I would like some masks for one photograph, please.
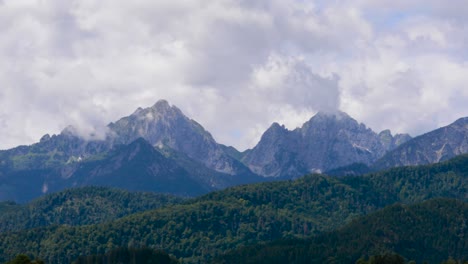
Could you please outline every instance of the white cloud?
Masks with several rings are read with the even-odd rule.
[[[157,99],[166,98],[204,126],[222,143],[234,145],[242,149],[253,146],[267,127],[276,120],[292,128],[309,119],[318,110],[342,109],[376,129],[391,128],[400,132],[408,131],[416,134],[449,122],[467,113],[466,71],[468,20],[465,16],[468,4],[456,0],[449,6],[442,0],[420,1],[315,1],[283,0],[257,1],[212,0],[204,1],[168,0],[149,1],[98,0],[62,1],[5,0],[0,2],[0,124],[1,148],[35,142],[45,133],[57,133],[69,124],[88,134],[141,106],[151,106]]]

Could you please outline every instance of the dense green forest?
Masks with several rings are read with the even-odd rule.
[[[13,211],[17,210],[20,206],[16,203],[12,201],[2,201],[4,202],[0,202],[0,214],[2,214]]]
[[[0,234],[0,262],[10,259],[21,252],[44,259],[48,263],[57,263],[70,262],[80,255],[102,254],[117,247],[140,247],[144,246],[162,249],[186,262],[205,262],[230,250],[246,245],[286,238],[294,239],[307,237],[340,228],[358,217],[395,203],[416,203],[436,197],[458,198],[464,201],[468,200],[468,156],[461,156],[448,162],[426,166],[398,168],[359,177],[334,178],[321,175],[310,175],[294,181],[273,182],[240,186],[213,193],[179,204],[132,215],[113,221],[96,225],[82,226],[53,226]],[[447,250],[444,246],[449,244],[442,244],[440,249]],[[430,223],[433,220],[429,218],[424,220]]]
[[[101,223],[123,217],[131,214],[182,202],[185,199],[169,195],[144,192],[132,192],[110,188],[102,187],[85,187],[81,188],[75,188],[44,196],[24,205],[16,204],[12,202],[6,202],[0,203],[0,233],[8,231],[14,231],[44,226],[57,225],[85,225]]]
[[[41,260],[31,260],[28,256],[24,254],[20,254],[13,259],[5,263],[8,264],[45,264],[45,262]]]
[[[82,256],[73,262],[73,264],[116,264],[120,263],[131,264],[175,264],[179,263],[175,258],[162,251],[158,250],[154,250],[149,248],[118,248],[108,252],[105,254],[100,255]]]
[[[375,213],[354,220],[349,224],[335,231],[329,232],[307,239],[284,239],[270,243],[246,247],[236,250],[216,259],[213,263],[233,264],[238,263],[255,263],[259,264],[282,263],[296,264],[303,263],[405,263],[405,259],[419,263],[440,263],[450,257],[461,260],[468,260],[468,203],[457,200],[440,198],[409,206],[399,204],[390,206]],[[387,255],[386,260],[382,257],[372,257],[366,260],[371,255],[377,255],[383,253],[398,253],[405,258]]]

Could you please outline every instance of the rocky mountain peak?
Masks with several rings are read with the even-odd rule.
[[[180,109],[175,106],[171,106],[166,100],[158,100],[152,107],[144,108],[138,107],[130,117],[131,118],[135,118],[143,122],[157,122],[161,120],[172,121],[179,119],[188,119],[182,112]]]
[[[119,143],[127,144],[141,137],[154,145],[164,145],[175,149],[191,138],[196,137],[203,139],[211,138],[211,135],[207,132],[197,123],[191,120],[183,114],[181,110],[174,106],[172,106],[165,100],[158,100],[153,106],[146,108],[138,108],[131,116],[124,117],[114,123],[109,124],[110,130],[114,132]]]
[[[167,100],[159,100],[151,107],[137,109],[132,115],[125,117],[114,123],[109,124],[109,129],[114,132],[115,140],[119,143],[127,144],[141,137],[154,146],[163,147],[167,147],[185,154],[189,157],[202,162],[206,166],[219,172],[230,174],[236,174],[237,167],[241,166],[246,169],[244,165],[234,163],[238,162],[224,152],[223,148],[215,141],[211,134],[204,129],[201,125],[185,116],[181,110],[175,106],[171,106]]]
[[[285,126],[283,125],[278,124],[280,123],[275,122],[273,123],[272,124],[269,129],[273,129],[275,130],[279,129],[277,130],[285,129]]]
[[[341,111],[320,111],[310,119],[319,120],[334,120],[338,121],[345,120],[350,120],[348,119],[355,120],[346,113]]]
[[[359,163],[370,164],[383,155],[387,151],[395,146],[395,140],[390,131],[384,131],[378,134],[357,121],[344,112],[336,111],[332,112],[319,112],[308,121],[300,128],[290,131],[275,122],[263,135],[258,145],[244,156],[243,161],[253,171],[264,176],[294,178],[310,172],[324,171],[358,162]]]
[[[312,137],[317,139],[322,137],[327,138],[340,135],[342,136],[346,134],[346,137],[351,137],[350,133],[358,133],[362,132],[369,133],[374,133],[363,124],[358,123],[358,122],[347,114],[339,111],[333,112],[319,112],[315,115],[308,121],[304,123],[302,127],[294,130],[295,133],[301,134],[303,138],[308,138]]]
[[[40,142],[45,142],[50,140],[51,138],[51,136],[49,134],[45,134],[45,135],[41,137]]]
[[[389,149],[392,148],[394,139],[392,134],[390,130],[388,129],[381,131],[378,135],[379,138],[383,145],[385,149]]]
[[[265,132],[263,136],[270,137],[274,137],[289,132],[289,130],[283,125],[278,124],[280,123],[274,122]]]
[[[387,129],[382,131],[379,133],[380,138],[381,137],[393,137],[391,131],[392,130]]]
[[[319,112],[315,115],[308,121],[304,124],[301,130],[307,130],[311,128],[324,127],[330,128],[333,127],[358,127],[361,125],[357,121],[344,112],[338,111],[332,112]]]
[[[143,111],[143,108],[139,107],[131,114],[133,115],[137,115],[142,112],[140,111]]]
[[[150,108],[161,110],[170,109],[171,107],[168,101],[163,99],[159,100]]]
[[[171,106],[168,101],[164,100],[160,100],[158,101],[149,109],[153,112],[158,113],[162,115],[166,114],[171,115],[184,115],[181,110],[174,105]]]

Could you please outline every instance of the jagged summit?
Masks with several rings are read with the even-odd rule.
[[[267,133],[269,131],[271,132],[276,131],[274,132],[279,131],[290,131],[285,127],[284,123],[283,125],[278,124],[280,123],[275,122],[267,129]]]
[[[160,99],[162,100],[158,100],[151,108],[158,109],[166,109],[171,108],[171,107],[168,101],[164,99]]]
[[[163,99],[164,100],[158,100],[153,106],[148,109],[152,109],[150,110],[161,113],[174,112],[176,112],[183,115],[181,110],[173,104],[172,107],[168,101]]]
[[[199,161],[208,167],[217,171],[229,174],[236,174],[239,167],[243,167],[243,170],[248,170],[245,166],[241,164],[224,152],[224,149],[217,143],[209,132],[204,129],[201,125],[185,116],[181,110],[175,106],[171,106],[167,100],[159,100],[153,106],[146,108],[138,108],[132,115],[122,118],[114,123],[109,124],[110,129],[115,136],[116,143],[127,144],[141,137],[150,142],[153,146],[166,147],[183,153],[189,157]]]
[[[51,139],[51,136],[48,134],[46,134],[42,136],[40,140],[40,142],[45,142]]]
[[[164,119],[168,119],[183,118],[188,119],[183,113],[180,109],[175,106],[171,106],[168,101],[164,100],[158,100],[153,106],[145,108],[139,107],[128,117],[135,117],[141,119],[155,120]]]
[[[299,128],[294,129],[299,130],[307,129],[310,125],[321,124],[324,122],[330,122],[334,123],[339,122],[347,122],[354,123],[359,126],[359,123],[354,119],[346,113],[341,111],[320,111],[313,116]],[[284,124],[279,124],[278,122],[274,122],[266,131],[265,133],[271,133],[271,131],[283,131],[292,132],[287,128],[286,128]]]
[[[142,107],[138,107],[132,114],[132,115],[136,115],[140,113],[143,109]]]
[[[244,156],[242,160],[253,171],[261,175],[269,177],[279,177],[294,178],[308,173],[325,171],[354,163],[363,163],[369,165],[407,138],[393,137],[389,131],[378,134],[357,121],[344,112],[335,111],[333,112],[319,112],[301,126],[291,131],[275,123],[266,131],[257,145]]]
[[[285,126],[283,125],[281,125],[277,122],[273,122],[271,126],[269,127],[272,128],[285,128]]]
[[[197,123],[191,120],[183,114],[181,110],[174,106],[170,106],[169,102],[165,100],[158,100],[153,106],[145,108],[138,108],[132,115],[122,118],[114,123],[110,123],[108,127],[117,135],[117,141],[124,144],[127,144],[141,137],[154,145],[164,145],[178,150],[178,145],[184,144],[179,141],[187,141],[196,134],[203,140],[212,140],[212,136]],[[179,134],[185,133],[186,138]]]
[[[386,130],[382,130],[379,134],[379,135],[386,136],[392,136],[392,133],[390,129],[384,129]]]
[[[336,111],[320,111],[311,118],[311,120],[314,119],[316,120],[321,119],[328,119],[343,120],[350,119],[354,120],[353,118],[346,113],[338,110]]]
[[[358,130],[360,129],[364,130],[368,129],[364,124],[360,123],[354,119],[346,113],[340,111],[336,111],[328,112],[321,111],[311,117],[308,121],[304,123],[302,127],[296,129],[295,131],[299,132],[303,134],[310,130],[325,129],[335,129],[333,130],[339,129],[343,127],[350,129]]]

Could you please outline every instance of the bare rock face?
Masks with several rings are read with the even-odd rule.
[[[449,125],[417,137],[401,145],[377,161],[374,166],[377,169],[381,169],[399,166],[426,164],[440,162],[461,154],[468,153],[468,118],[466,117],[460,119]]]
[[[267,177],[276,177],[284,175],[303,175],[305,170],[307,171],[306,165],[298,158],[297,148],[300,144],[300,140],[294,132],[287,130],[284,126],[280,126],[278,123],[274,123],[263,135],[259,144],[255,148],[250,151],[248,151],[242,160],[254,173]]]
[[[408,141],[411,140],[411,136],[408,134],[397,134],[394,136],[392,136],[391,131],[387,129],[379,133],[378,135],[382,144],[383,144],[384,148],[386,151],[391,150]]]
[[[242,164],[224,152],[224,150],[202,126],[195,121],[190,119],[183,114],[181,110],[174,106],[170,106],[167,101],[161,100],[151,107],[146,109],[138,108],[132,115],[125,117],[114,123],[108,125],[113,134],[113,140],[118,143],[127,144],[138,138],[143,138],[149,142],[154,146],[161,147],[168,147],[184,154],[191,158],[201,162],[206,166],[219,172],[225,173],[233,175],[242,172],[246,172],[249,170]]]
[[[275,123],[267,130],[256,147],[246,153],[242,160],[255,173],[268,177],[278,177],[295,178],[307,173],[324,171],[355,163],[363,163],[369,165],[382,156],[389,150],[394,148],[409,137],[402,135],[392,136],[388,130],[378,134],[352,118],[343,112],[329,113],[320,112],[313,117],[300,128],[290,131]]]

